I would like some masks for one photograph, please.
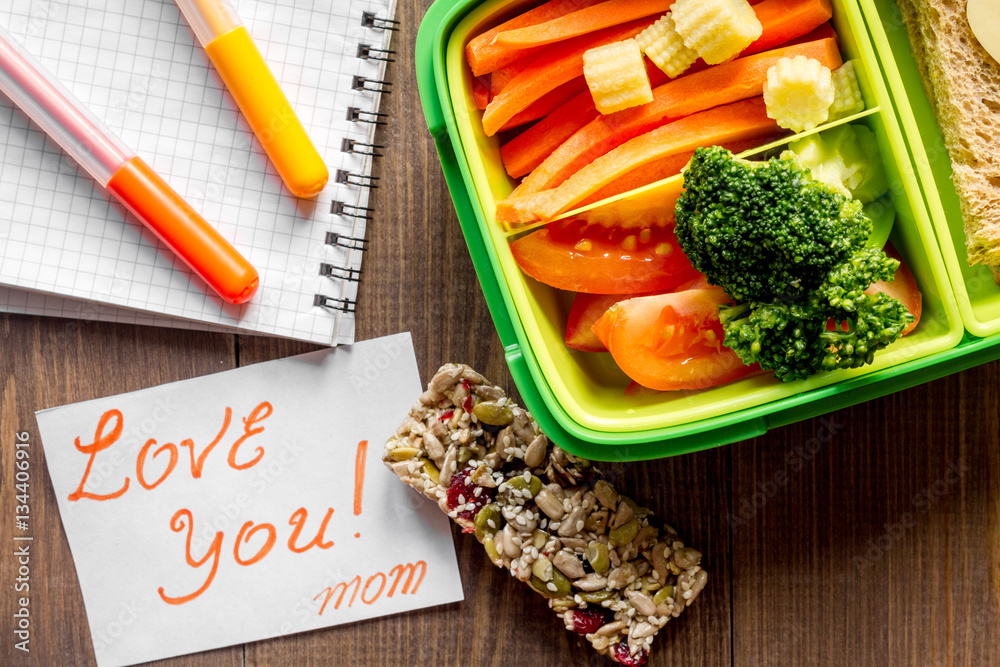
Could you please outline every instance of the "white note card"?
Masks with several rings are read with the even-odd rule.
[[[80,582],[99,666],[129,665],[453,602],[464,598],[448,519],[437,507],[400,483],[381,461],[383,445],[422,391],[409,333],[359,343],[119,395],[37,412],[45,457]]]

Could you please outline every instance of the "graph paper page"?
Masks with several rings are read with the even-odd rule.
[[[238,306],[225,303],[1,94],[0,105],[0,311],[218,330],[236,330],[301,339],[328,345],[354,342],[354,314],[316,305],[316,295],[354,301],[358,283],[321,274],[323,264],[360,270],[363,252],[326,243],[329,232],[363,240],[366,220],[334,213],[334,202],[366,208],[368,189],[335,181],[338,169],[361,175],[370,173],[371,157],[342,151],[344,138],[371,144],[375,125],[347,120],[350,107],[376,112],[380,94],[352,89],[354,76],[383,80],[384,63],[358,58],[358,43],[387,49],[390,32],[362,25],[363,12],[391,19],[396,2],[364,0],[238,0],[237,10],[331,172],[330,183],[318,197],[302,201],[289,193],[172,0],[83,0],[65,1],[14,0],[13,7],[0,8],[0,23],[251,261],[260,273],[261,287],[251,302]]]

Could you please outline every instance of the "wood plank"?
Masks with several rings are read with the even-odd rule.
[[[975,665],[994,664],[1000,631],[998,608],[998,523],[1000,444],[997,404],[1000,364],[995,363],[780,430],[733,448],[733,579],[734,665],[814,664],[819,655],[823,664],[886,664]]]
[[[7,520],[0,522],[0,540],[9,554],[15,533],[32,536],[30,565],[31,653],[15,650],[12,632],[7,632],[0,646],[0,665],[95,665],[94,647],[73,562],[45,464],[34,412],[40,409],[126,392],[235,367],[234,340],[233,336],[2,314],[0,328],[4,354],[0,356],[0,442],[2,446],[0,506],[7,508]],[[14,531],[14,433],[27,432],[30,444],[30,529],[26,532]],[[195,667],[201,665],[235,666],[242,664],[242,646],[169,661],[173,667]],[[2,560],[4,594],[0,596],[0,611],[8,628],[18,601],[13,591],[14,559],[6,555]],[[109,644],[128,631],[127,626],[105,628]]]

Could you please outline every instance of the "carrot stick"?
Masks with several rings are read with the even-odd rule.
[[[537,100],[524,110],[516,115],[502,127],[501,132],[547,116],[570,99],[576,97],[582,90],[589,95],[589,90],[585,81],[582,77],[578,77],[553,90]]]
[[[568,139],[525,178],[519,189],[521,195],[555,187],[586,165],[613,148],[670,120],[679,118],[713,107],[761,95],[767,71],[779,58],[800,55],[815,59],[831,69],[842,64],[835,38],[776,49],[763,53],[744,57],[684,76],[661,85],[653,91],[653,102],[611,114],[596,117]]]
[[[543,191],[521,196],[511,196],[497,204],[495,219],[504,229],[512,229],[525,224],[535,222],[539,219],[536,210],[539,206],[543,205],[549,194],[549,191]]]
[[[582,201],[578,205],[583,206],[677,175],[689,161],[693,154],[693,150],[673,155],[669,155],[627,172]],[[516,188],[511,196],[498,203],[495,218],[506,230],[537,221],[538,217],[534,211],[546,201],[550,191],[543,191],[519,196]],[[734,153],[738,153],[762,144],[762,137],[739,141],[727,142],[721,145]],[[679,179],[675,188],[657,192],[662,196],[664,209],[672,209],[674,204],[682,189],[683,182]],[[672,215],[663,218],[665,224],[674,224]]]
[[[592,96],[588,89],[570,99],[547,115],[537,123],[501,147],[501,157],[508,174],[513,178],[519,178],[532,171],[550,154],[578,130],[598,116]],[[668,80],[668,76],[646,58],[645,62],[651,86],[655,88]],[[581,81],[585,87],[585,80],[579,77],[573,81]]]
[[[596,4],[604,0],[550,0],[550,1],[515,17],[502,24],[484,32],[470,41],[466,48],[466,57],[474,76],[478,76],[492,72],[520,58],[525,57],[537,51],[537,49],[513,50],[491,45],[493,38],[501,32],[542,23]]]
[[[534,169],[561,144],[578,130],[599,115],[595,107],[592,96],[588,89],[566,102],[530,128],[502,146],[500,150],[501,158],[508,174],[513,178],[520,178]]]
[[[831,0],[765,0],[752,8],[764,28],[761,36],[741,53],[741,57],[771,49],[809,32],[832,18]]]
[[[606,0],[596,5],[582,9],[548,21],[530,26],[505,30],[496,35],[490,45],[513,49],[523,49],[547,45],[654,14],[661,16],[673,5],[673,0]]]
[[[756,138],[777,133],[779,129],[775,122],[767,117],[763,96],[750,99],[696,113],[632,139],[604,155],[582,169],[556,188],[548,191],[548,195],[535,211],[539,219],[550,219],[567,210],[614,181],[622,175],[657,160],[703,146]]]
[[[808,33],[799,37],[794,38],[789,41],[786,46],[803,43],[828,38],[838,38],[837,34],[832,26],[829,22],[824,22]]]
[[[693,150],[662,158],[637,169],[627,172],[610,184],[602,188],[592,195],[581,201],[579,205],[583,206],[612,197],[679,174],[682,168],[687,165],[693,155]],[[766,139],[757,138],[725,143],[721,145],[732,153],[737,154],[766,142]],[[672,210],[674,205],[665,197],[664,208]]]
[[[494,71],[491,75],[490,95],[491,99],[500,93],[507,84],[530,64],[531,59],[522,59]]]
[[[477,109],[482,110],[486,108],[490,99],[490,75],[472,78],[472,90],[473,96]]]
[[[483,128],[487,136],[492,136],[519,112],[553,89],[581,75],[583,71],[583,53],[592,48],[633,37],[653,21],[648,19],[642,19],[619,26],[615,26],[543,48],[527,68],[508,83],[500,94],[491,101],[483,115]]]

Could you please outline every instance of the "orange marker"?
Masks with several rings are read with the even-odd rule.
[[[330,176],[326,166],[240,19],[227,0],[176,0],[177,5],[185,16],[287,187],[298,197],[312,197],[322,191]]]
[[[131,151],[56,80],[18,43],[0,27],[0,89],[9,97],[90,174],[130,210],[196,273],[229,303],[244,303],[252,297],[258,287],[259,277],[254,267],[140,158]]]

